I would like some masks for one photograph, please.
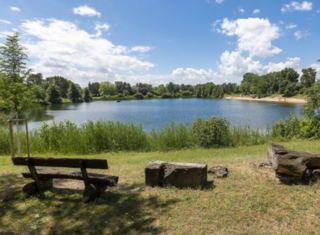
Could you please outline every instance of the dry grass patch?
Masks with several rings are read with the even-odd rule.
[[[0,232],[13,232],[25,234],[318,234],[319,229],[320,183],[315,183],[308,185],[286,185],[279,183],[271,169],[267,167],[257,169],[254,164],[266,161],[267,144],[259,146],[212,150],[191,150],[162,153],[158,152],[148,153],[117,153],[101,155],[79,156],[90,158],[104,158],[108,159],[110,169],[107,174],[119,176],[119,186],[109,189],[97,200],[88,204],[82,204],[82,183],[73,183],[74,181],[55,180],[53,190],[49,191],[28,198],[21,192],[22,186],[30,181],[16,175],[27,168],[12,166],[10,158],[6,156],[0,157],[1,168],[0,187]],[[144,168],[149,161],[154,159],[176,162],[186,162],[207,163],[209,167],[219,165],[228,167],[230,173],[227,178],[219,179],[214,176],[209,175],[209,185],[204,189],[178,189],[173,187],[153,188],[144,185]],[[308,151],[320,152],[320,141],[301,141],[295,142],[283,143],[286,148]],[[92,171],[103,173],[107,171]]]

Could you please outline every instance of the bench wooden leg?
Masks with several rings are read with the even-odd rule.
[[[25,193],[29,195],[34,195],[40,191],[44,191],[49,189],[53,187],[53,182],[52,178],[48,179],[45,179],[39,180],[38,185],[39,183],[39,188],[36,183],[36,182],[29,183],[24,186],[23,191]]]
[[[98,190],[97,189],[94,185],[90,184],[86,185],[85,186],[83,197],[83,202],[86,203],[95,199],[95,198],[98,194]]]

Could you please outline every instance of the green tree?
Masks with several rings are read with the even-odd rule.
[[[100,85],[99,91],[100,95],[115,95],[115,85],[114,85],[111,83],[107,81],[105,82],[101,82]]]
[[[287,80],[283,80],[280,84],[279,89],[279,93],[282,94],[283,94],[286,88],[289,83],[289,81]]]
[[[68,94],[69,84],[70,86],[70,81],[67,79],[63,77],[59,76],[54,76],[50,77],[47,77],[44,81],[44,88],[46,91],[49,86],[49,85],[53,83],[58,86],[61,92],[61,95],[63,98],[67,98]]]
[[[72,83],[69,85],[68,94],[68,99],[72,100],[74,102],[78,100],[80,97],[81,99],[81,97],[80,93],[78,89],[74,83]]]
[[[311,87],[307,89],[308,97],[307,105],[304,110],[304,112],[307,116],[312,117],[314,116],[319,117],[320,115],[320,80],[317,80]]]
[[[47,95],[47,101],[53,103],[60,103],[62,102],[61,93],[61,92],[58,86],[53,83],[51,83],[46,91]]]
[[[165,93],[166,93],[166,89],[164,85],[162,84],[158,86],[157,90],[157,94],[161,95]]]
[[[99,96],[99,90],[100,84],[97,82],[92,83],[92,85],[89,81],[88,88],[89,90],[93,96]]]
[[[169,82],[166,86],[166,88],[167,92],[171,94],[172,93],[174,92],[174,83],[173,82]]]
[[[126,96],[130,95],[130,92],[128,90],[124,90],[123,94]]]
[[[36,74],[30,74],[28,78],[27,77],[27,81],[39,86],[43,86],[43,77],[42,73],[38,73]]]
[[[93,100],[92,99],[89,89],[86,87],[83,92],[83,99],[85,102],[89,102]]]
[[[32,71],[26,67],[25,61],[29,59],[25,51],[27,49],[19,44],[19,35],[20,34],[16,33],[12,36],[7,36],[6,43],[0,46],[0,72],[2,75],[0,78],[0,99],[5,101],[0,103],[1,106],[0,109],[5,108],[15,112],[16,113],[16,117],[18,120],[18,112],[22,109],[28,107],[33,99],[32,89],[32,84],[26,81],[26,79],[30,73]],[[20,156],[20,140],[19,133],[18,122],[17,122],[18,152],[18,156]]]
[[[44,89],[41,86],[37,85],[33,85],[33,86],[32,90],[33,94],[39,103],[39,99],[40,100],[44,101],[46,97],[46,93]]]
[[[250,93],[253,94],[257,94],[258,90],[258,88],[257,87],[253,85],[253,86],[250,87]]]
[[[316,70],[312,68],[307,68],[309,69],[302,69],[303,75],[302,74],[300,81],[301,79],[301,85],[307,88],[311,87],[313,83],[314,84],[315,83],[316,75],[317,74]]]

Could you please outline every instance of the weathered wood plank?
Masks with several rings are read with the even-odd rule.
[[[81,172],[65,171],[60,170],[44,169],[39,169],[41,170],[37,170],[38,177],[41,179],[50,178],[54,178],[61,179],[59,178],[70,179],[83,180],[83,178]],[[92,173],[88,173],[90,183],[102,183],[109,186],[115,186],[118,182],[118,176],[113,176],[101,174]],[[32,178],[32,176],[30,172],[25,172],[21,174],[24,176],[22,177],[28,178]]]
[[[307,181],[312,178],[312,170],[320,168],[320,154],[318,153],[307,152],[301,151],[297,151],[286,149],[281,145],[273,143],[271,143],[268,148],[268,157],[269,161],[272,165],[272,168],[276,173],[277,178],[284,182],[292,182],[298,180]]]
[[[108,169],[108,167],[107,160],[99,159],[75,159],[77,158],[72,159],[68,158],[69,159],[63,158],[33,158],[33,157],[29,159],[31,159],[34,166],[51,167],[57,167],[76,168],[80,168],[80,161],[84,161],[86,168],[97,169]],[[28,165],[27,160],[29,158],[23,157],[15,157],[17,158],[12,158],[14,165]]]

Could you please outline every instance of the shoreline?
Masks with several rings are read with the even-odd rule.
[[[305,104],[308,102],[304,99],[298,98],[294,98],[288,97],[290,98],[282,97],[278,97],[280,96],[272,98],[271,97],[267,97],[258,99],[259,98],[243,97],[225,97],[222,99],[233,100],[251,101],[271,102],[280,103],[292,103],[301,104]]]

